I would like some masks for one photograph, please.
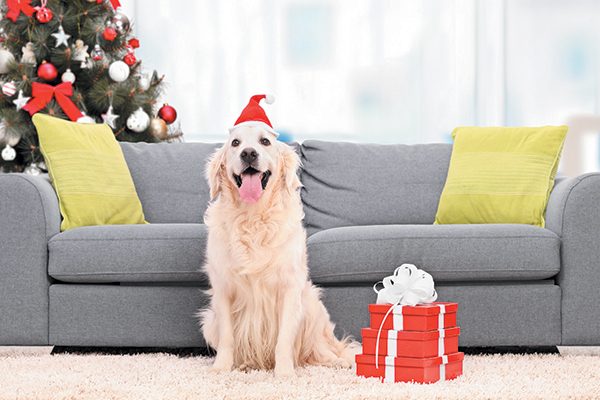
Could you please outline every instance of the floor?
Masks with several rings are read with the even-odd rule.
[[[464,375],[454,381],[427,385],[409,384],[384,384],[377,380],[357,377],[352,370],[317,367],[298,369],[298,376],[290,380],[280,380],[273,377],[272,373],[260,371],[213,374],[208,371],[212,358],[191,354],[146,353],[142,354],[80,354],[66,353],[50,354],[51,348],[0,348],[0,399],[188,399],[384,399],[388,398],[401,399],[468,399],[477,398],[500,399],[521,399],[600,398],[600,348],[561,348],[562,354],[494,354],[466,355],[464,365]]]

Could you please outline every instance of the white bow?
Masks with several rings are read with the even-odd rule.
[[[413,306],[420,303],[428,304],[434,302],[437,298],[437,293],[434,287],[434,281],[431,275],[412,264],[403,264],[395,270],[393,274],[376,283],[373,288],[377,295],[377,304],[396,304]],[[381,283],[384,287],[377,290],[377,285]]]

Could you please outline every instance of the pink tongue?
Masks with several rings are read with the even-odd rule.
[[[245,202],[250,203],[254,203],[259,200],[262,193],[261,175],[260,173],[256,173],[251,175],[245,174],[246,175],[241,175],[242,183],[241,187],[239,188],[239,192],[241,199]]]

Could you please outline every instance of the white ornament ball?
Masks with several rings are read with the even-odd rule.
[[[17,92],[17,88],[15,83],[11,81],[12,82],[7,82],[3,84],[2,85],[2,92],[5,96],[10,97],[14,96]]]
[[[140,108],[130,115],[127,120],[127,128],[132,131],[139,133],[144,132],[149,126],[150,122],[150,118],[146,112],[140,107]]]
[[[116,82],[122,82],[126,80],[129,76],[130,72],[130,68],[125,62],[121,61],[115,61],[110,65],[109,70],[109,75],[112,80]]]
[[[15,61],[15,59],[12,53],[4,48],[0,48],[0,74],[5,74],[9,72],[9,64]]]
[[[2,159],[6,161],[13,161],[16,157],[16,151],[10,145],[6,145],[4,149],[2,150],[1,155]]]
[[[29,166],[24,169],[24,173],[30,175],[35,176],[39,176],[42,172],[36,163],[31,163]]]
[[[76,81],[76,77],[74,73],[69,69],[68,69],[62,74],[61,78],[62,82],[68,82],[73,83]]]
[[[96,122],[93,118],[83,113],[83,116],[77,119],[77,123],[88,124],[95,124]]]

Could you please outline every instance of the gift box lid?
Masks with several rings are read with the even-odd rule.
[[[396,306],[392,313],[396,314],[400,313],[403,315],[414,315],[423,316],[438,315],[440,312],[440,305],[445,305],[445,313],[456,313],[458,308],[458,303],[450,302],[435,302],[428,304],[418,304],[414,306]],[[393,304],[369,304],[369,313],[386,313]]]
[[[398,367],[411,367],[422,368],[439,366],[440,364],[444,363],[444,358],[448,359],[445,364],[462,361],[464,358],[464,353],[458,352],[443,356],[439,356],[427,358],[401,357],[393,357],[379,356],[379,366],[390,365]],[[356,364],[368,364],[375,365],[375,355],[356,354],[355,358]]]
[[[440,330],[434,330],[430,331],[396,331],[396,340],[424,341],[429,340],[437,340],[440,336]],[[362,328],[362,338],[377,338],[378,330],[370,328]],[[454,327],[452,328],[443,329],[443,337],[449,337],[458,336],[460,333],[460,327]],[[382,330],[381,332],[380,339],[387,339],[389,330]]]

